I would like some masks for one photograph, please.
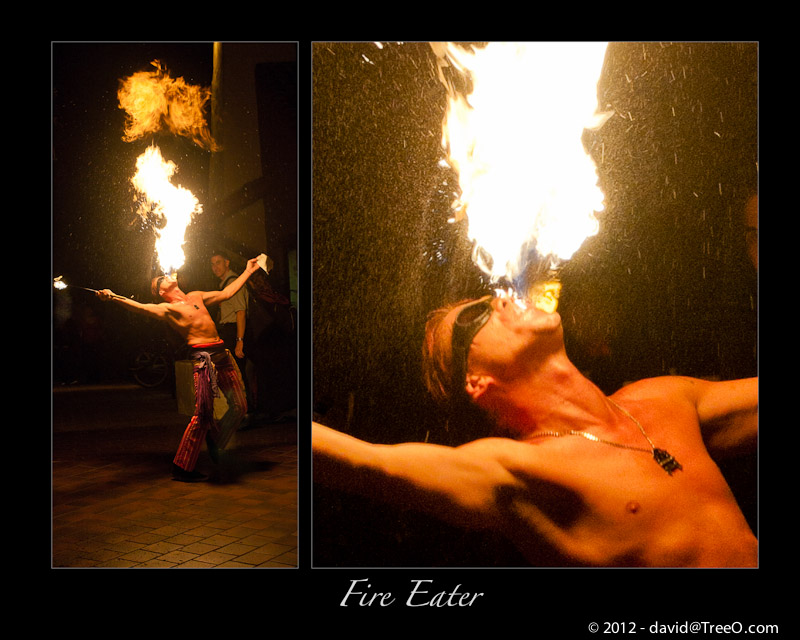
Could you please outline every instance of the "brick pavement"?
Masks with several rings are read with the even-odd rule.
[[[53,395],[52,532],[52,567],[225,568],[288,568],[297,567],[297,463],[296,424],[292,422],[277,425],[257,424],[254,428],[238,433],[217,466],[203,452],[197,469],[209,474],[208,482],[188,484],[171,480],[170,463],[189,417],[178,414],[175,400],[170,394],[131,386],[55,389]]]

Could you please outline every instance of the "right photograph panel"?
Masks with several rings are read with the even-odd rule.
[[[312,44],[313,530],[312,567],[753,567],[758,565],[757,477],[758,371],[758,43],[319,42]]]

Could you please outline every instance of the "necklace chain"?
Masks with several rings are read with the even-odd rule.
[[[609,402],[613,405],[631,420],[635,423],[643,435],[650,445],[652,451],[654,451],[656,448],[652,441],[647,434],[639,421],[624,408],[619,405],[614,401],[610,398],[608,398]]]
[[[665,450],[656,448],[654,444],[639,421],[625,409],[619,405],[610,398],[607,398],[610,403],[636,424],[641,433],[650,445],[650,449],[611,441],[599,437],[587,432],[577,430],[555,431],[546,431],[533,435],[533,437],[561,437],[570,435],[582,437],[593,442],[600,443],[619,448],[643,452],[647,453],[651,453],[655,461],[670,475],[673,471],[682,469],[682,465],[676,460]]]

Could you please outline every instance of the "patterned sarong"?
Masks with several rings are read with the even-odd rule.
[[[225,347],[223,341],[209,344],[191,345],[196,402],[195,411],[185,431],[173,462],[182,469],[189,471],[193,470],[207,435],[212,438],[217,448],[224,449],[233,434],[237,429],[247,410],[246,396],[240,371],[233,357]],[[214,417],[214,398],[219,396],[220,392],[224,395],[228,405],[228,410],[217,423]]]

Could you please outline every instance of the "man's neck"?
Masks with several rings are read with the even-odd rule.
[[[176,287],[175,289],[168,292],[163,298],[167,303],[174,304],[185,303],[187,302],[187,298],[185,293]]]
[[[496,408],[494,412],[499,422],[512,437],[523,440],[545,431],[563,431],[567,429],[584,429],[613,420],[612,408],[605,394],[579,371],[566,357],[554,357],[546,365],[529,372],[524,378],[502,385],[494,402]]]

